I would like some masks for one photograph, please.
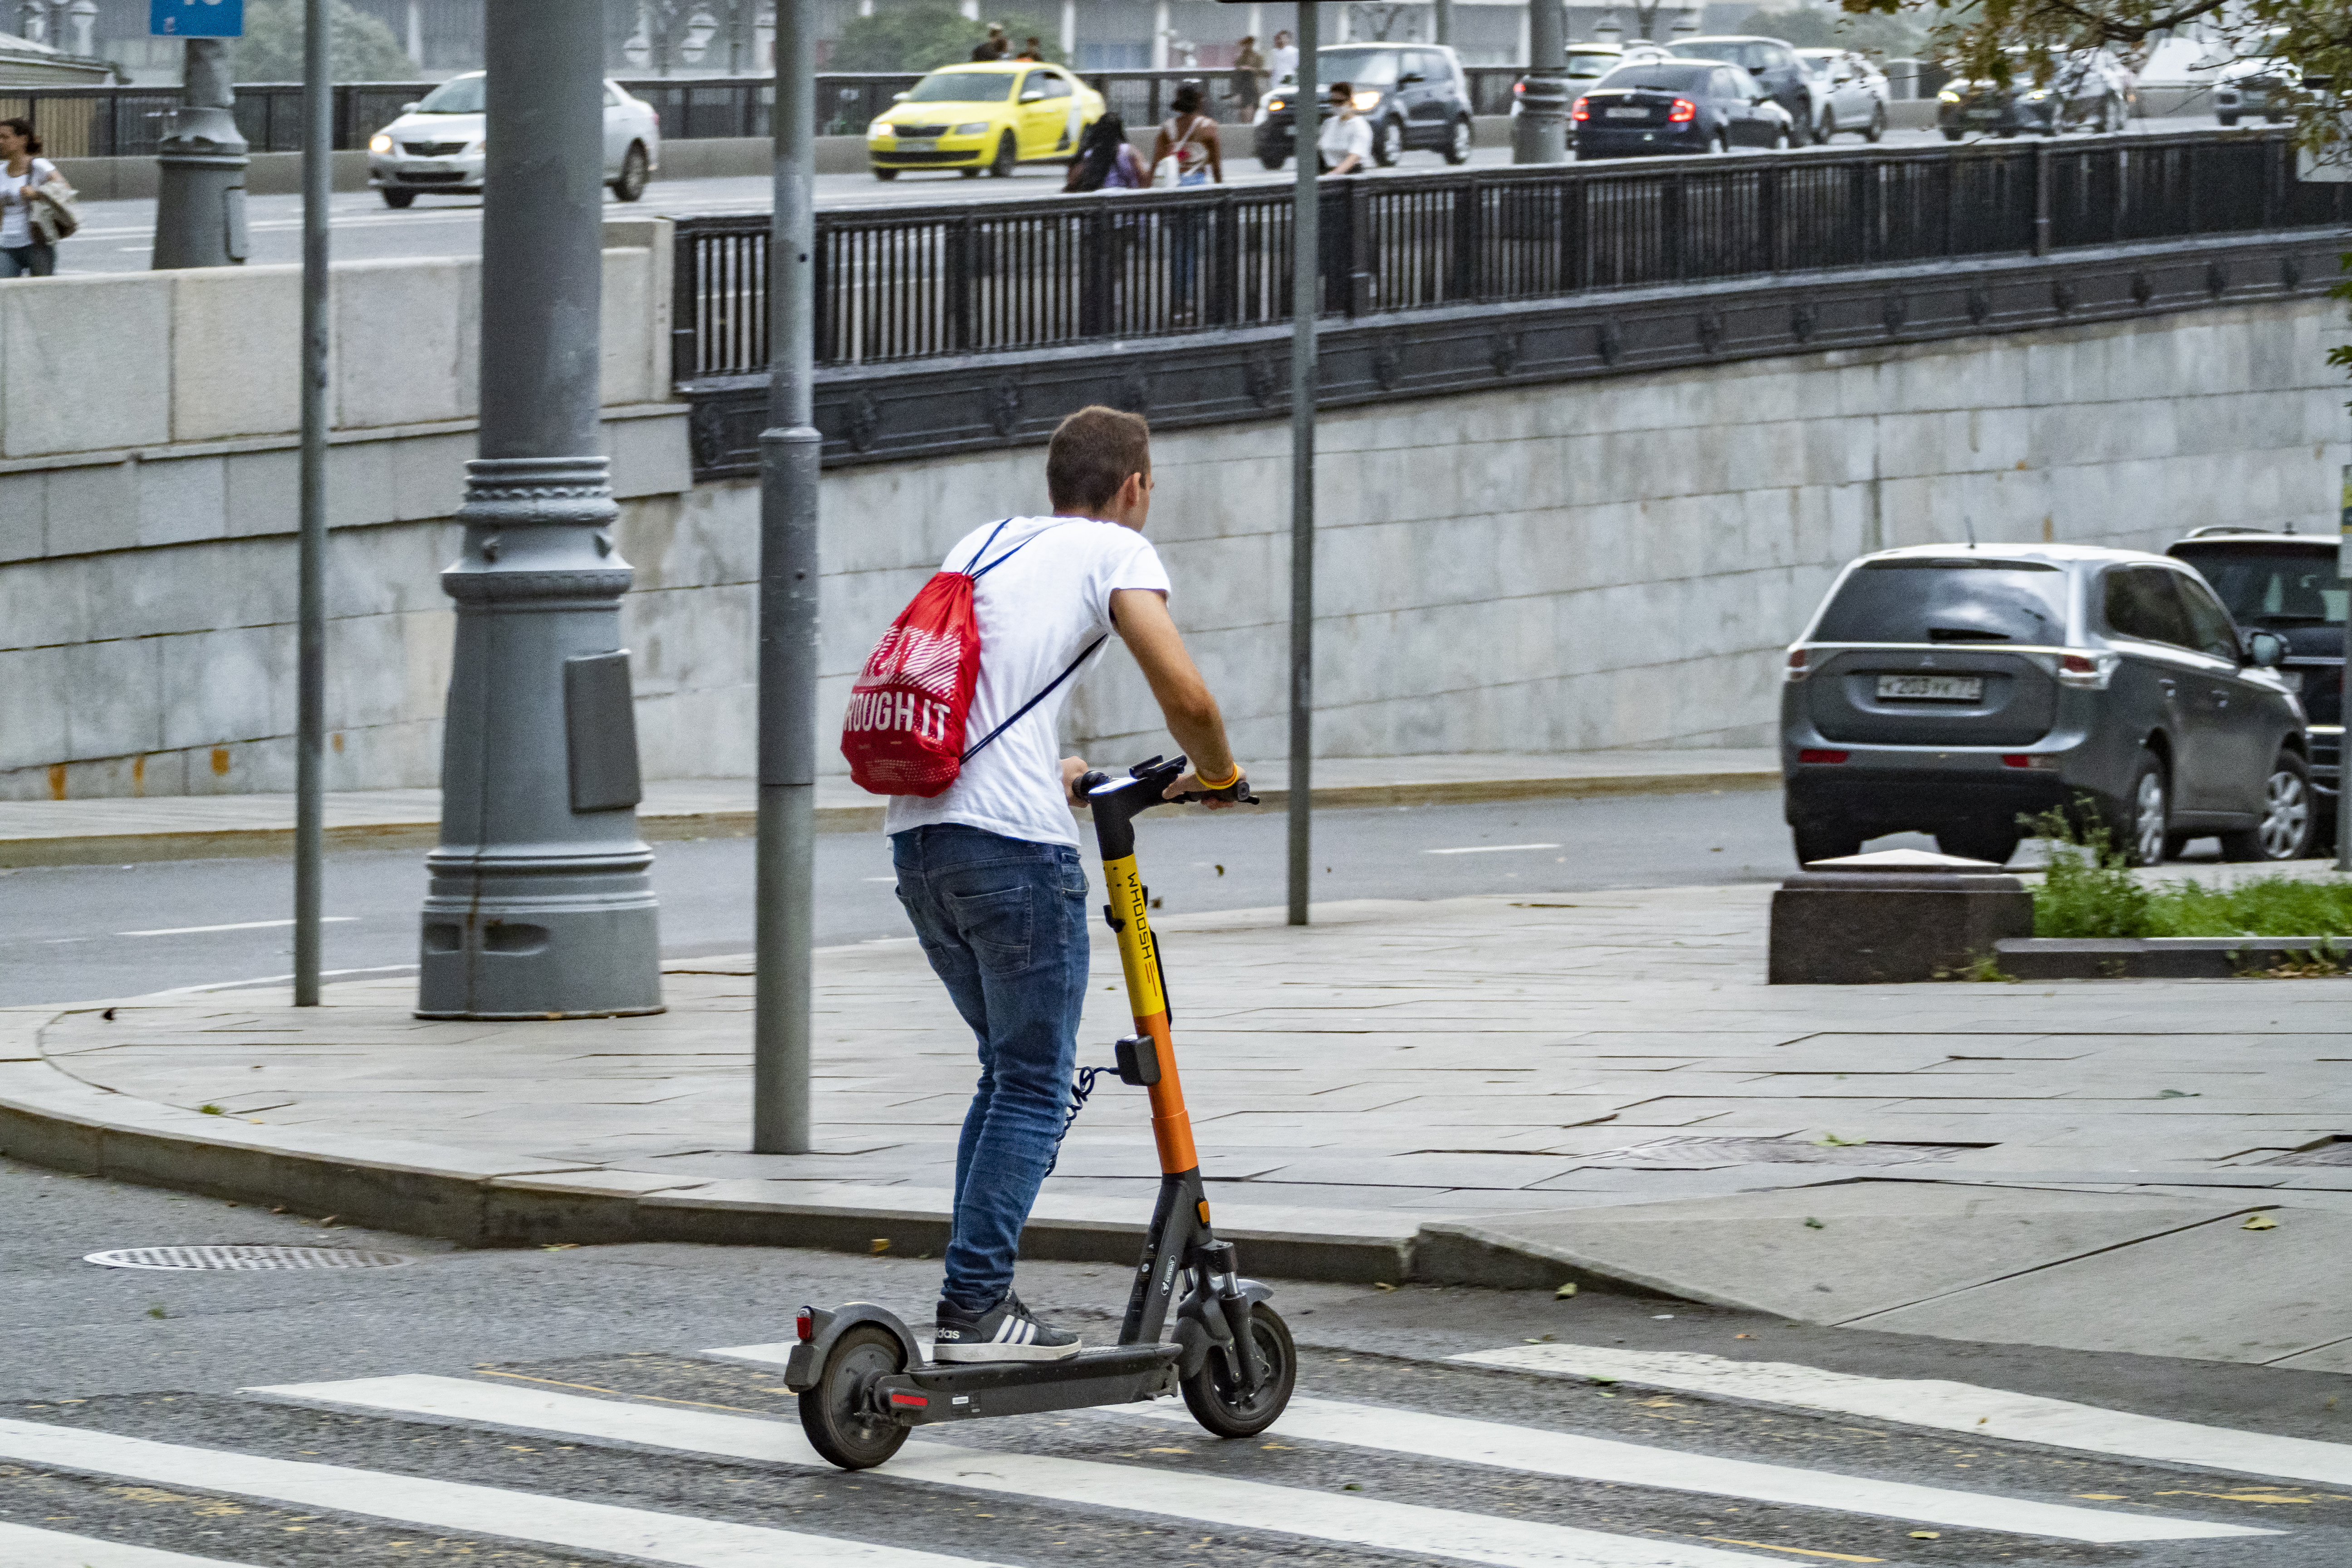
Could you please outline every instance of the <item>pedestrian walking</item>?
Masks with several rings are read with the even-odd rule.
[[[1001,24],[992,23],[988,25],[983,40],[974,47],[971,58],[973,62],[992,63],[1004,59],[1011,51],[1011,46]]]
[[[40,155],[43,145],[28,119],[0,120],[0,279],[51,276],[55,270],[58,230],[52,198],[69,199],[72,192],[55,164]]]
[[[1079,1351],[1078,1336],[1039,1321],[1013,1289],[1021,1231],[1056,1154],[1071,1098],[1077,1029],[1087,987],[1090,904],[1072,811],[1087,804],[1072,793],[1088,765],[1080,756],[1056,758],[1057,720],[1077,677],[1097,662],[1113,632],[1126,643],[1192,770],[1166,789],[1168,798],[1200,793],[1213,810],[1247,794],[1217,706],[1169,613],[1170,577],[1144,531],[1153,491],[1148,424],[1137,415],[1090,405],[1065,418],[1050,440],[1045,475],[1052,516],[1016,518],[974,529],[949,552],[941,571],[971,574],[971,610],[979,630],[978,676],[962,733],[988,739],[968,751],[954,781],[937,795],[891,795],[886,817],[900,899],[929,963],[976,1039],[981,1075],[958,1142],[951,1220],[932,1354],[940,1363],[1060,1360]]]
[[[1265,83],[1266,57],[1257,49],[1255,36],[1244,36],[1239,41],[1234,53],[1230,90],[1240,116],[1245,118],[1254,116]]]
[[[1128,139],[1123,123],[1115,110],[1108,110],[1087,128],[1066,177],[1066,192],[1087,192],[1104,188],[1123,189],[1141,188],[1149,184],[1150,172]]]
[[[1200,84],[1189,81],[1179,84],[1171,101],[1175,113],[1160,126],[1155,140],[1152,163],[1154,188],[1194,186],[1223,182],[1217,121],[1202,110],[1203,92]],[[1171,320],[1180,325],[1198,318],[1198,302],[1194,296],[1202,213],[1188,206],[1161,214],[1171,237]]]
[[[1352,83],[1337,81],[1328,88],[1329,117],[1323,123],[1318,139],[1318,155],[1321,173],[1327,175],[1347,175],[1361,172],[1370,165],[1372,151],[1371,128],[1354,109]]]
[[[1274,34],[1270,62],[1272,85],[1278,86],[1294,78],[1299,63],[1299,55],[1289,32],[1284,29]]]
[[[1021,50],[1014,58],[1022,62],[1043,62],[1045,58],[1041,39],[1035,36],[1031,36],[1025,41]]]

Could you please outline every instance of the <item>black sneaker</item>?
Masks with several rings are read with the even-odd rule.
[[[1076,1354],[1082,1348],[1079,1336],[1044,1325],[1022,1303],[1010,1289],[997,1303],[981,1313],[971,1313],[942,1300],[938,1309],[933,1360],[940,1363],[978,1363],[1005,1361],[1055,1361]]]

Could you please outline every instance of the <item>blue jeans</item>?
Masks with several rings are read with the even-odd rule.
[[[958,1144],[951,1235],[946,1256],[942,1299],[965,1311],[985,1311],[1011,1288],[1022,1228],[1054,1160],[1069,1103],[1078,1027],[1088,973],[1087,882],[1075,847],[1013,839],[962,825],[933,825],[897,834],[892,840],[898,894],[931,966],[977,1039],[981,1073]]]
[[[37,242],[24,247],[0,247],[0,279],[11,279],[22,276],[46,277],[54,274],[56,247]]]

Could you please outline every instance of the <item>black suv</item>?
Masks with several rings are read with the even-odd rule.
[[[1666,47],[1669,54],[1685,58],[1725,61],[1743,68],[1791,118],[1794,145],[1809,145],[1821,118],[1811,77],[1792,47],[1780,39],[1758,36],[1706,36],[1676,40]]]
[[[2166,552],[2197,569],[2221,597],[2240,626],[2274,633],[2285,641],[2286,652],[2280,673],[2290,690],[2297,694],[2307,716],[2314,784],[2321,799],[2317,839],[2332,844],[2336,822],[2335,793],[2340,786],[2347,586],[2338,577],[2338,544],[2329,538],[2231,527],[2197,529]]]
[[[2285,861],[2308,854],[2315,827],[2304,711],[2276,670],[2286,646],[2275,632],[2241,632],[2194,569],[2163,555],[2077,545],[1923,545],[1879,552],[1850,563],[1787,657],[1781,721],[1786,814],[1801,862],[1854,853],[1865,839],[1906,829],[1931,833],[1947,853],[2005,863],[2021,837],[2018,816],[2091,799],[2132,864],[2157,865],[2195,837],[2218,835],[2230,859]]]
[[[1473,109],[1467,81],[1452,47],[1433,45],[1341,45],[1317,51],[1318,94],[1326,97],[1334,82],[1348,82],[1354,90],[1354,108],[1370,124],[1374,163],[1391,167],[1408,148],[1434,151],[1452,165],[1467,163],[1473,151]],[[1282,169],[1295,148],[1295,82],[1277,83],[1263,103],[1255,129],[1255,150],[1266,170]]]

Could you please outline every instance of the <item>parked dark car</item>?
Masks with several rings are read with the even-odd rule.
[[[1970,132],[2012,137],[2023,132],[2054,135],[2074,128],[2105,134],[2123,130],[2128,112],[2132,81],[2120,62],[2104,49],[2083,50],[2063,58],[2048,80],[2037,82],[2021,49],[2008,50],[2014,68],[2009,79],[1953,78],[1937,94],[1937,125],[1946,140],[1957,142]]]
[[[2219,835],[2227,858],[2284,861],[2308,853],[2314,814],[2304,711],[2276,670],[2287,645],[2266,629],[2242,634],[2204,581],[2184,563],[2146,552],[2050,544],[1941,545],[1885,551],[1850,563],[1787,657],[1781,724],[1786,813],[1801,863],[1854,853],[1867,838],[1906,829],[1932,834],[1947,853],[2005,863],[2022,837],[2018,816],[2088,801],[2132,864],[2157,865],[2197,837]]]
[[[1450,164],[1466,163],[1473,151],[1473,108],[1467,80],[1452,48],[1442,45],[1344,45],[1317,51],[1318,94],[1327,96],[1331,83],[1347,81],[1354,90],[1354,107],[1371,125],[1374,163],[1391,167],[1406,149],[1436,151]],[[1296,87],[1277,85],[1265,100],[1255,124],[1255,151],[1266,170],[1280,170],[1294,150]]]
[[[1820,122],[1820,107],[1815,101],[1811,77],[1791,47],[1780,39],[1758,36],[1700,36],[1669,43],[1668,52],[1680,58],[1722,61],[1743,68],[1789,115],[1794,129],[1796,146],[1810,143],[1812,128]]]
[[[2166,552],[2195,567],[2219,595],[2241,626],[2274,633],[2287,644],[2279,674],[2306,711],[2313,782],[2319,802],[2316,842],[2334,843],[2337,790],[2340,786],[2343,727],[2344,639],[2348,592],[2337,574],[2338,547],[2331,538],[2227,527],[2198,529]]]
[[[1739,67],[1723,62],[1675,59],[1651,59],[1619,67],[1572,103],[1570,119],[1579,161],[1631,156],[1724,153],[1737,148],[1790,147],[1796,132],[1790,116]]]

